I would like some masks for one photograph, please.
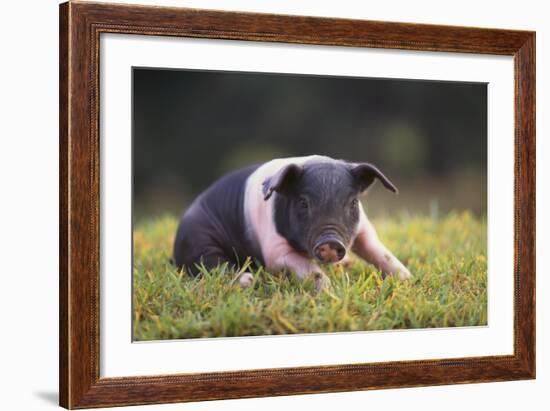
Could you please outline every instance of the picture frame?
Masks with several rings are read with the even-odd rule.
[[[59,377],[60,405],[69,409],[284,395],[529,379],[535,378],[535,32],[325,18],[212,11],[180,8],[69,2],[60,5],[60,272],[60,352]],[[99,98],[101,33],[291,43],[300,44],[513,56],[514,60],[514,293],[514,354],[510,355],[297,367],[114,378],[101,378],[100,373],[100,177]]]

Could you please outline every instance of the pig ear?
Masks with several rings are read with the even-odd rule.
[[[264,196],[264,200],[268,200],[271,196],[274,191],[281,192],[286,188],[302,174],[303,168],[295,164],[290,164],[280,169],[276,174],[275,174],[264,181],[262,185],[262,191]]]
[[[385,188],[395,193],[398,193],[398,190],[392,182],[379,170],[375,166],[371,164],[365,163],[359,164],[353,164],[351,171],[352,175],[356,178],[359,183],[361,193],[365,190],[373,183],[375,178],[382,182]]]

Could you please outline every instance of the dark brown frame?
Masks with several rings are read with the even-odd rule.
[[[60,5],[60,341],[60,405],[69,408],[82,408],[329,392],[526,379],[535,378],[535,32],[275,15],[211,11],[191,9],[70,2]],[[493,54],[513,56],[515,68],[515,122],[514,351],[513,355],[468,358],[311,367],[116,378],[99,378],[99,105],[99,58],[100,34],[105,32],[150,35],[245,40],[432,51]]]

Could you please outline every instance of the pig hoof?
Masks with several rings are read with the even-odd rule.
[[[400,281],[406,280],[412,277],[412,274],[408,271],[410,270],[404,269],[406,270],[400,270],[398,274],[398,277]]]
[[[324,273],[316,272],[315,274],[314,272],[315,290],[316,292],[320,292],[325,289],[329,289],[331,287],[331,283],[330,280]]]
[[[248,288],[252,285],[253,280],[253,276],[251,273],[247,272],[244,273],[240,275],[239,281],[240,285],[243,289]]]

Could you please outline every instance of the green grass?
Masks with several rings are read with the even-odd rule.
[[[374,224],[382,240],[410,270],[414,276],[412,280],[401,282],[391,277],[384,279],[374,267],[359,260],[348,269],[334,268],[326,270],[332,282],[332,289],[315,295],[313,281],[300,282],[293,276],[275,275],[260,269],[256,271],[253,287],[240,289],[237,273],[231,272],[224,265],[195,278],[176,270],[169,262],[177,219],[171,216],[143,221],[134,227],[133,312],[133,328],[135,340],[288,334],[372,330],[487,325],[487,286],[486,221],[466,213],[452,213],[440,219],[404,216],[394,219],[375,220]]]

